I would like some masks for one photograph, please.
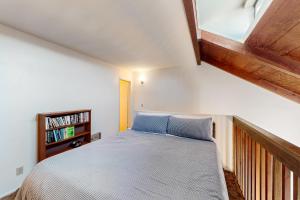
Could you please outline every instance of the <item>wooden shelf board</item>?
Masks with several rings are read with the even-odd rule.
[[[50,148],[54,146],[56,146],[63,143],[70,141],[76,138],[77,138],[90,134],[90,131],[84,131],[86,132],[76,133],[75,132],[75,136],[62,140],[63,141],[54,142],[47,144],[46,142],[46,148]]]
[[[59,154],[64,152],[70,150],[78,148],[78,147],[75,148],[71,147],[67,147],[65,148],[54,152],[48,153],[46,153],[46,158]],[[83,141],[81,146],[89,143],[90,142]]]
[[[68,127],[77,126],[88,124],[91,123],[89,121],[87,122],[85,122],[73,124],[61,126],[53,128],[46,129],[46,131],[48,131],[60,129]]]
[[[68,115],[76,114],[84,112],[91,112],[91,110],[89,109],[83,109],[81,110],[72,111],[62,112],[54,112],[44,113],[40,113],[40,115],[43,115],[47,117],[57,116],[61,116]]]

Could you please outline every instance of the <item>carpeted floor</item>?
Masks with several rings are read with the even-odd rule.
[[[244,198],[241,191],[234,174],[231,172],[224,170],[225,178],[227,186],[229,197],[230,200],[244,200]]]
[[[16,191],[11,194],[5,197],[1,198],[0,199],[1,200],[14,200],[15,197],[17,193],[17,191]]]

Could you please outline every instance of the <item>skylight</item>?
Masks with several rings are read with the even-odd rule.
[[[236,41],[244,42],[252,31],[257,23],[261,17],[265,12],[269,6],[273,0],[214,0],[195,0],[196,4],[198,27],[199,29],[204,30],[232,39]]]

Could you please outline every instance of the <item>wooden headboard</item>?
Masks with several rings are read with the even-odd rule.
[[[300,148],[264,130],[238,117],[233,117],[233,144],[234,172],[237,178],[238,182],[246,200],[259,199],[263,200],[267,199],[282,200],[300,200]]]

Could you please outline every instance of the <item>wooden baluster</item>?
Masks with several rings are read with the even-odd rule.
[[[242,185],[243,181],[243,130],[241,130],[240,146],[240,183],[241,189],[243,192],[243,183]]]
[[[251,187],[252,189],[252,141],[251,137],[249,137],[248,144],[248,177],[247,175],[248,179],[248,193],[247,200],[251,200],[252,198]]]
[[[249,138],[246,132],[245,143],[245,158],[244,156],[245,160],[245,172],[244,174],[245,178],[244,182],[245,186],[245,194],[244,196],[247,200],[248,192],[248,183],[247,185],[248,181],[248,140]]]
[[[261,199],[264,200],[266,199],[266,181],[267,183],[266,179],[267,177],[266,170],[266,150],[263,148],[261,148],[261,179],[260,177],[261,181]]]
[[[242,135],[243,137],[242,132],[242,131],[241,129],[240,136],[240,146],[239,161],[239,173],[240,171],[239,175],[240,179],[240,184],[239,182],[242,191],[243,187],[242,189]]]
[[[268,151],[267,156],[267,167],[266,165],[267,173],[267,184],[266,182],[267,188],[267,200],[272,200],[273,198],[273,164],[274,166],[273,159],[273,155],[271,155]]]
[[[255,200],[256,192],[256,142],[254,141],[252,141],[252,187],[251,185],[252,189],[252,200]]]
[[[247,139],[247,143],[246,156],[247,163],[246,168],[247,173],[246,174],[247,179],[246,184],[247,187],[246,194],[248,200],[250,197],[249,195],[250,191],[249,193],[250,188],[249,184],[250,174],[249,168],[250,162],[249,153],[250,155],[249,150],[249,146],[251,145],[250,143],[250,139],[251,139],[249,135],[248,135]]]
[[[247,179],[248,181],[247,176],[247,135],[245,131],[244,144],[244,176],[243,174],[244,178],[244,196],[246,199],[247,195]]]
[[[247,159],[248,161],[247,157],[248,139],[247,133],[245,131],[245,140],[244,155],[244,196],[246,200],[247,198],[247,179],[248,181],[247,172]]]
[[[243,190],[242,183],[242,142],[243,136],[242,131],[241,129],[240,136],[240,145],[239,160],[239,170],[240,168],[239,173],[240,181],[239,183],[241,191]]]
[[[248,194],[250,193],[248,192],[249,188],[248,182],[249,180],[249,166],[248,168],[249,164],[249,152],[248,154],[249,146],[249,137],[246,133],[246,141],[245,156],[245,164],[246,162],[245,169],[246,167],[245,172],[245,178],[246,176],[245,181],[246,188],[245,193],[245,199],[249,199]]]
[[[236,154],[237,152],[237,158],[236,156],[237,162],[237,168],[236,166],[237,171],[237,175],[236,175],[238,183],[240,184],[240,129],[238,126],[237,133],[237,150]]]
[[[284,200],[290,200],[291,196],[290,198],[290,191],[291,187],[290,182],[291,181],[290,176],[290,171],[287,167],[283,165],[282,168],[282,189],[283,195],[282,195]]]
[[[260,186],[261,188],[260,184],[261,186],[260,173],[260,159],[261,161],[260,156],[260,144],[256,144],[256,168],[255,166],[256,170],[256,184],[255,182],[256,190],[256,200],[260,200]]]
[[[237,176],[236,161],[236,156],[237,158],[236,154],[237,140],[236,141],[237,135],[237,125],[235,124],[233,124],[233,162],[234,172],[235,176]]]
[[[276,159],[274,159],[273,176],[274,179],[273,184],[274,184],[273,189],[274,200],[282,200],[282,163]]]
[[[241,184],[240,182],[241,186],[242,192],[244,195],[244,145],[245,147],[244,140],[244,132],[242,129],[241,136]]]
[[[294,174],[293,179],[293,200],[300,200],[300,178],[298,177]]]
[[[241,173],[242,178],[241,182],[243,195],[246,193],[244,193],[245,189],[244,181],[245,177],[244,175],[245,169],[244,165],[245,161],[245,157],[244,155],[245,149],[245,133],[246,132],[242,131],[242,152],[241,150],[242,156],[242,161],[241,159],[242,163],[242,175]]]
[[[244,161],[243,159],[244,163],[244,175],[243,173],[244,179],[244,183],[243,181],[244,187],[244,196],[246,199],[247,193],[247,166],[246,168],[247,162],[247,135],[245,131],[244,134],[245,132],[244,139]]]
[[[247,162],[247,153],[246,155],[247,149],[247,135],[245,131],[244,142],[244,153],[243,151],[244,155],[244,169],[243,173],[244,179],[243,185],[244,183],[244,197],[246,197],[247,186],[246,182],[247,184],[247,166],[246,168]]]

